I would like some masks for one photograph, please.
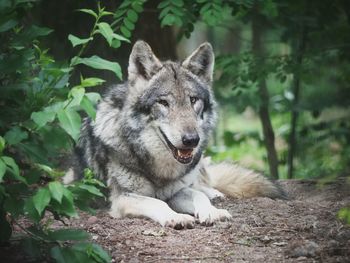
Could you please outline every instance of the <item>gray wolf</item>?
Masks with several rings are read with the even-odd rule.
[[[216,122],[216,104],[211,86],[213,77],[214,55],[210,43],[204,43],[182,62],[161,61],[156,57],[147,43],[139,41],[134,44],[129,60],[128,73],[128,81],[124,84],[113,86],[97,107],[96,120],[86,119],[81,131],[81,136],[76,148],[76,165],[69,171],[64,179],[66,183],[81,176],[85,167],[90,167],[98,178],[107,182],[110,192],[110,215],[117,218],[126,217],[145,217],[153,220],[164,226],[172,227],[177,229],[194,227],[195,222],[210,226],[217,221],[230,219],[231,215],[224,209],[218,209],[211,204],[210,199],[220,196],[247,197],[260,196],[278,197],[281,193],[278,187],[263,176],[235,165],[227,163],[211,164],[202,156]]]

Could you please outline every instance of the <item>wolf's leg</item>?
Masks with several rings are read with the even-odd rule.
[[[131,194],[122,194],[112,200],[112,204],[111,208],[110,215],[117,218],[126,217],[146,217],[151,219],[159,223],[163,226],[167,226],[172,227],[176,229],[189,228],[193,228],[195,221],[193,217],[189,215],[177,213],[170,208],[165,202],[158,199],[153,198],[130,193]]]
[[[209,198],[202,192],[191,188],[185,188],[180,191],[173,197],[168,202],[171,208],[178,212],[183,213],[188,213],[194,215],[198,219],[201,224],[206,225],[212,225],[216,221],[229,219],[232,217],[227,210],[223,209],[219,209],[211,205]]]
[[[207,186],[201,185],[199,185],[195,187],[195,189],[200,191],[204,193],[210,200],[217,198],[223,198],[225,195],[219,191],[213,188]]]

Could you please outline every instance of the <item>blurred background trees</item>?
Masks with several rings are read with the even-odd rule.
[[[211,147],[207,152],[216,160],[229,158],[266,173],[274,178],[301,178],[345,174],[348,167],[349,118],[349,83],[350,4],[346,0],[330,1],[269,1],[249,0],[145,1],[106,1],[102,4],[115,15],[107,18],[115,32],[131,40],[143,39],[151,45],[157,55],[164,59],[183,58],[203,41],[212,42],[217,58],[214,89],[221,108],[221,120]],[[48,48],[48,52],[56,61],[64,63],[72,57],[78,48],[73,48],[67,38],[69,34],[87,37],[93,23],[86,14],[75,11],[80,8],[96,8],[97,1],[28,1],[34,6],[29,11],[17,10],[23,17],[23,24],[36,24],[50,28],[53,32],[41,40],[41,46]],[[128,56],[132,47],[129,43],[115,41],[111,48],[101,35],[97,35],[84,51],[86,57],[96,54],[106,59],[119,62],[125,80]],[[71,82],[79,82],[79,75],[96,75],[106,81],[105,86],[118,81],[112,71],[97,71],[83,66],[78,66],[80,71],[72,72]],[[17,25],[11,25],[5,16],[1,25],[2,37],[10,30],[16,30]]]
[[[349,77],[350,5],[347,1],[264,1],[254,0],[208,1],[204,0],[192,1],[107,1],[103,3],[107,9],[115,12],[115,17],[122,13],[128,3],[139,3],[142,8],[135,18],[135,25],[116,23],[113,29],[131,40],[143,39],[151,45],[157,55],[164,59],[182,58],[203,41],[211,42],[217,55],[216,74],[214,86],[216,95],[221,107],[221,120],[211,147],[208,152],[216,160],[229,158],[242,163],[247,166],[263,171],[274,178],[304,178],[330,176],[345,174],[349,165],[349,110],[350,90],[348,82]],[[44,1],[38,2],[30,15],[30,20],[55,30],[46,40],[44,45],[50,48],[50,54],[58,60],[64,60],[70,57],[74,51],[67,39],[68,34],[87,35],[91,23],[84,14],[74,11],[79,8],[94,8],[96,1],[84,2],[64,0],[66,1]],[[131,44],[123,43],[119,49],[108,48],[108,44],[98,38],[87,48],[86,55],[97,53],[102,57],[120,62],[125,77]],[[105,86],[116,81],[112,72],[99,72],[99,76],[108,81]],[[81,68],[84,74],[91,74],[91,69]]]

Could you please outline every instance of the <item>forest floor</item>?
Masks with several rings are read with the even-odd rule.
[[[146,219],[113,219],[104,211],[98,212],[96,216],[81,214],[80,218],[72,220],[67,224],[79,228],[84,229],[90,233],[93,241],[104,247],[110,254],[113,262],[350,262],[350,228],[337,219],[337,213],[341,207],[350,206],[350,192],[349,185],[342,180],[321,186],[314,181],[289,180],[279,182],[289,196],[290,200],[274,200],[267,198],[256,198],[241,200],[225,199],[214,202],[217,207],[228,209],[233,218],[228,222],[220,222],[211,227],[196,225],[194,229],[184,230],[175,230],[168,228],[164,228]],[[0,262],[16,262],[15,258],[19,253],[13,253],[13,245],[6,248],[0,248]],[[22,255],[20,262],[26,262]]]

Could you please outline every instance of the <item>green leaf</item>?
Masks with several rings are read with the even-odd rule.
[[[0,137],[0,152],[1,154],[4,149],[6,144],[6,143],[3,137],[1,135]]]
[[[103,16],[114,15],[114,13],[106,11],[104,11],[100,13],[101,17]]]
[[[129,39],[126,38],[119,34],[113,33],[113,35],[114,39],[127,42],[130,43],[131,43]]]
[[[0,160],[0,183],[2,183],[3,179],[4,174],[5,176],[6,169],[6,165],[2,160],[1,158]]]
[[[72,44],[73,47],[87,43],[92,40],[93,40],[93,37],[91,37],[83,39],[77,37],[71,34],[69,34],[68,38]]]
[[[76,210],[74,206],[73,196],[70,190],[64,188],[64,196],[62,200],[61,208],[61,212],[69,217],[78,217],[78,215]]]
[[[18,23],[18,21],[14,19],[10,19],[0,25],[0,33],[5,32],[15,27]]]
[[[93,10],[87,9],[79,9],[76,11],[78,11],[89,14],[95,17],[96,19],[98,16]]]
[[[81,119],[78,113],[72,109],[70,108],[59,111],[57,115],[59,120],[60,126],[76,141],[78,140],[80,131],[81,123]]]
[[[126,38],[130,38],[131,37],[131,33],[125,26],[121,26],[120,30],[122,33]]]
[[[26,175],[25,177],[29,185],[34,184],[35,184],[39,183],[40,177],[41,179],[42,174],[41,172],[35,169],[30,169],[26,171]]]
[[[45,107],[44,112],[54,112],[56,113],[64,108],[65,105],[63,101],[58,101],[60,102],[53,103],[52,105]]]
[[[100,246],[97,244],[92,244],[92,248],[91,257],[94,258],[95,261],[99,262],[108,263],[112,260],[108,253]]]
[[[108,187],[102,182],[97,179],[93,178],[89,178],[91,179],[84,179],[83,182],[86,183],[91,184],[104,188]]]
[[[56,117],[56,113],[53,111],[41,111],[37,112],[33,112],[31,115],[31,119],[38,125],[38,128],[41,128],[45,126],[48,122],[52,122],[55,118]]]
[[[127,17],[131,22],[136,23],[138,19],[138,15],[134,10],[130,9],[129,11],[128,9],[127,16]]]
[[[99,189],[94,186],[83,184],[79,185],[79,188],[82,189],[83,189],[94,195],[102,197],[104,196],[100,191]]]
[[[122,16],[126,13],[127,10],[125,9],[118,9],[114,14],[114,18],[118,18]]]
[[[117,39],[113,39],[111,47],[115,48],[116,49],[120,47],[121,45],[121,41]]]
[[[64,254],[63,256],[62,249],[64,249],[58,246],[54,246],[56,247],[51,248],[50,253],[51,257],[58,263],[66,263],[65,259],[64,258]]]
[[[94,173],[90,170],[92,169],[86,168],[84,170],[84,179],[89,180],[93,179],[94,177]]]
[[[37,192],[33,197],[33,203],[39,215],[41,215],[43,211],[48,205],[50,203],[51,197],[49,190],[46,188],[42,188],[37,191]]]
[[[16,163],[13,158],[6,156],[2,156],[0,159],[7,165],[7,169],[10,171],[13,176],[13,178],[17,180],[26,184],[27,184],[26,179],[20,175],[19,168],[17,164]]]
[[[174,6],[182,7],[184,4],[185,3],[181,0],[172,0],[172,2],[171,0],[172,4],[176,5]]]
[[[88,98],[87,96],[84,96],[82,100],[80,105],[90,117],[94,120],[96,116],[96,111],[93,104]]]
[[[98,93],[94,92],[90,92],[85,94],[91,102],[95,105],[97,104],[100,99],[101,101],[101,95]]]
[[[130,22],[126,17],[123,21],[123,22],[126,27],[127,28],[131,31],[135,29],[135,27],[134,23]]]
[[[86,232],[82,230],[74,229],[60,229],[58,230],[49,232],[48,234],[51,239],[54,240],[64,241],[73,240],[80,241],[85,240],[89,238],[89,234]]]
[[[102,23],[98,23],[99,32],[102,34],[107,41],[110,47],[112,45],[113,35],[113,31],[109,24],[108,24],[104,22],[100,22]]]
[[[43,164],[35,163],[35,165],[34,163],[35,167],[45,172],[50,175],[52,175],[54,173],[54,169],[52,169],[52,168],[48,166]]]
[[[98,262],[107,263],[111,262],[111,259],[107,252],[100,246],[96,244],[84,243],[77,243],[79,244],[75,244],[73,247],[75,250],[88,253],[89,257],[95,260],[94,261],[94,262]]]
[[[56,260],[57,263],[68,263],[85,262],[89,263],[91,261],[86,253],[79,251],[76,250],[72,248],[55,246],[50,251],[51,257]]]
[[[44,146],[37,143],[37,142],[33,140],[34,141],[30,141],[20,144],[19,146],[22,151],[27,155],[31,162],[47,163],[49,162],[47,153],[43,147]]]
[[[13,173],[19,176],[19,170],[18,166],[15,162],[13,158],[6,156],[2,156],[1,158],[4,162],[8,166],[11,168]]]
[[[143,8],[141,4],[137,2],[133,2],[132,5],[132,7],[136,12],[141,13],[143,10]]]
[[[37,211],[34,205],[34,202],[32,198],[30,198],[25,201],[24,210],[26,215],[27,214],[29,218],[35,222],[39,222],[40,218],[40,216]]]
[[[37,38],[38,37],[45,36],[53,32],[53,30],[45,27],[39,27],[35,25],[32,25],[32,26],[21,34],[19,36],[15,41],[14,45],[22,45],[23,41],[27,43],[32,40]]]
[[[85,89],[80,87],[73,87],[69,93],[69,95],[73,97],[73,99],[69,104],[68,103],[69,107],[73,107],[79,105],[80,105],[81,101],[83,98],[85,94]]]
[[[14,145],[19,143],[23,140],[27,139],[28,138],[28,134],[26,131],[22,131],[18,126],[15,126],[7,132],[6,133],[4,136],[5,139],[9,145]]]
[[[161,22],[161,26],[170,26],[174,24],[176,20],[175,16],[171,14],[167,14],[162,20]]]
[[[64,188],[63,193],[64,196],[67,200],[69,202],[73,205],[74,203],[73,199],[74,200],[72,192],[66,188]]]
[[[50,182],[48,185],[52,198],[59,202],[61,205],[63,195],[64,187],[60,182],[54,181],[56,182]]]
[[[167,15],[172,9],[172,6],[169,6],[165,8],[160,12],[159,17],[160,19]]]
[[[338,213],[338,217],[342,220],[343,220],[348,224],[350,225],[350,208],[344,207],[340,209]]]
[[[169,3],[172,1],[168,0],[163,0],[165,1],[161,1],[157,8],[162,9],[167,6],[171,4]]]
[[[93,87],[99,85],[100,85],[106,81],[104,80],[99,78],[95,78],[94,77],[90,78],[87,78],[82,80],[80,86],[85,87]]]
[[[72,59],[71,66],[74,66],[78,64],[84,64],[88,66],[96,69],[107,70],[114,72],[118,78],[122,80],[122,74],[120,65],[116,62],[112,62],[101,58],[95,55],[93,56],[88,58],[84,58],[76,57]]]

